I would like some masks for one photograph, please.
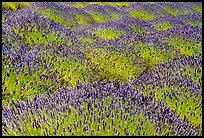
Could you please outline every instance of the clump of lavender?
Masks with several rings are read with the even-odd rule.
[[[191,134],[189,135],[198,135],[199,130],[195,128],[191,128],[191,122],[187,122],[170,110],[169,105],[158,100],[157,102],[155,95],[145,96],[140,92],[133,89],[129,83],[124,84],[119,82],[115,84],[111,82],[105,83],[95,83],[92,85],[83,84],[85,85],[78,84],[78,89],[68,89],[65,87],[60,89],[52,95],[46,94],[41,94],[31,99],[17,102],[13,100],[14,105],[13,109],[5,106],[5,111],[2,112],[3,128],[3,135],[59,135],[57,136],[65,135],[164,135],[162,134],[171,135],[188,135],[190,128]],[[179,125],[179,127],[175,126]]]

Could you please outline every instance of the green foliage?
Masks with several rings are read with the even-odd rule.
[[[134,47],[135,53],[139,53],[139,56],[143,59],[141,59],[145,64],[148,70],[149,69],[153,66],[153,65],[158,64],[161,62],[163,62],[174,58],[176,56],[173,56],[172,52],[174,52],[170,50],[168,51],[161,51],[158,47],[156,43],[152,43],[148,42],[147,43],[143,43],[139,41],[140,42],[138,42],[133,45],[135,45]]]
[[[63,16],[63,11],[51,8],[47,8],[45,9],[40,8],[36,10],[38,11],[36,12],[38,12],[42,15],[46,17],[48,17],[56,22],[60,22],[61,23],[69,28],[71,28],[77,24],[77,21],[73,20],[72,20],[69,18]]]
[[[121,35],[121,31],[110,27],[108,28],[99,28],[95,31],[92,33],[95,34],[100,37],[104,39],[114,39],[120,36]]]
[[[25,30],[25,28],[13,27],[13,29],[15,33],[20,35],[20,36],[26,40],[24,41],[30,44],[32,44],[32,42],[33,42],[38,45],[43,44],[45,47],[48,43],[53,42],[55,42],[57,46],[58,45],[64,43],[69,44],[71,43],[62,33],[59,37],[52,29],[49,34],[43,35],[45,31],[43,28],[43,24],[40,29],[39,31],[36,27],[35,25],[31,31],[31,28],[29,27]],[[29,26],[29,25],[28,23],[27,26]]]
[[[92,80],[109,80],[107,79],[113,80],[118,79],[122,81],[129,81],[127,80],[134,76],[139,75],[140,71],[141,71],[141,67],[137,66],[134,66],[130,63],[132,62],[129,58],[124,56],[117,52],[113,51],[106,51],[102,49],[95,49],[86,54],[87,61],[85,61],[91,65],[87,68],[92,71],[94,73],[93,76],[94,79]]]
[[[197,12],[202,13],[202,5],[199,5],[192,3],[193,9]]]
[[[16,11],[16,10],[24,7],[29,5],[31,3],[29,2],[2,2],[2,6],[3,6],[7,9],[9,10]]]
[[[89,4],[88,2],[76,2],[75,7],[78,8],[83,8]]]
[[[192,10],[191,10],[187,8],[183,8],[183,10],[182,14],[188,14],[192,13]]]
[[[108,5],[120,7],[127,6],[131,4],[133,4],[133,2],[105,2],[105,4],[110,4]]]
[[[177,16],[179,14],[179,10],[175,7],[170,6],[172,7],[168,6],[163,6],[164,9],[173,16]]]
[[[197,72],[195,75],[194,72],[195,74],[195,69],[194,69],[188,65],[185,69],[181,69],[182,72],[183,70],[183,74],[188,76],[189,78],[191,75],[193,82],[199,83],[199,79],[203,78],[202,77],[202,68],[200,73]]]
[[[2,12],[2,23],[5,19],[5,16]]]
[[[66,82],[70,82],[73,86],[76,86],[76,82],[78,81],[83,82],[88,81],[86,75],[87,77],[86,72],[86,66],[83,61],[82,63],[81,60],[79,58],[75,57],[61,58],[59,57],[55,60],[53,68],[54,70],[58,70],[61,74],[63,77],[62,76],[62,81]]]
[[[68,6],[72,6],[78,8],[83,8],[89,4],[88,2],[60,2],[60,4]]]
[[[130,26],[135,32],[143,36],[147,35],[149,32],[148,30],[143,27],[138,27],[137,25],[134,25]]]
[[[129,6],[127,5],[134,3],[132,2],[60,2],[63,4],[69,6],[73,6],[77,8],[83,8],[87,6],[87,5],[94,4],[102,5],[102,6],[107,4],[112,6],[116,6],[120,7],[125,6]]]
[[[197,43],[196,41],[189,38],[187,38],[180,36],[177,36],[169,38],[168,43],[173,45],[177,50],[179,50],[182,55],[188,56],[192,55],[196,55],[200,53],[201,53],[202,49],[201,43]]]
[[[79,14],[76,14],[76,19],[78,22],[78,24],[90,24],[94,23],[94,20],[89,17],[84,16]]]
[[[177,7],[169,6],[163,6],[164,9],[173,16],[176,16],[180,14],[189,14],[193,12],[189,9],[184,7],[181,9],[175,8]]]
[[[120,15],[116,13],[111,11],[110,14],[112,20],[118,20],[120,17]]]
[[[80,40],[81,41],[83,45],[87,43],[88,44],[95,42],[94,41],[94,39],[90,37],[81,37]]]
[[[145,10],[139,9],[135,10],[130,10],[129,12],[131,16],[135,18],[139,18],[145,20],[151,20],[155,18],[155,15],[154,14],[149,12],[150,11],[143,9]]]
[[[95,4],[102,5],[103,7],[104,2],[89,2],[89,4]]]
[[[155,26],[157,30],[163,30],[161,31],[167,30],[173,27],[173,25],[168,22],[163,22],[165,23],[159,23],[155,25]]]
[[[186,23],[196,26],[202,26],[202,21],[198,20],[194,20],[196,21],[187,21]]]
[[[155,2],[143,2],[143,4],[155,4]]]
[[[2,2],[2,7],[3,5],[6,9],[16,11],[17,10],[16,3],[14,2]]]
[[[105,22],[109,19],[107,17],[102,14],[103,13],[90,11],[88,13],[91,15],[96,22]]]
[[[25,100],[27,96],[29,98],[34,97],[34,95],[41,93],[45,93],[49,87],[54,86],[54,83],[52,83],[52,80],[48,78],[43,81],[44,83],[43,85],[40,81],[40,75],[44,74],[45,72],[45,71],[42,67],[35,72],[31,73],[30,74],[27,65],[23,72],[27,72],[27,75],[23,74],[21,66],[20,71],[16,76],[15,70],[14,72],[14,67],[11,67],[9,68],[13,70],[10,75],[10,76],[5,78],[3,81],[5,82],[4,87],[7,87],[6,91],[4,91],[3,90],[2,95],[6,95],[5,96],[2,101],[2,105],[5,105],[6,103],[7,102],[12,105],[11,98],[13,98],[17,100]],[[3,71],[2,75],[6,76],[5,73],[5,71]],[[18,84],[16,84],[16,79],[18,79]],[[6,68],[3,68],[3,70],[6,70]],[[25,85],[25,88],[23,88],[23,85]],[[32,84],[29,83],[32,82]]]

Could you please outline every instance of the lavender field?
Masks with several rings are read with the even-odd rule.
[[[133,136],[202,136],[202,3],[196,2],[34,2],[30,3],[2,2],[2,136],[9,136]]]

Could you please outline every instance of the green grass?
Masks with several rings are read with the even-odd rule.
[[[133,2],[105,2],[105,4],[109,4],[109,5],[118,7],[127,6],[131,4],[133,4]]]
[[[49,8],[44,9],[40,8],[36,10],[38,11],[36,12],[38,12],[42,15],[46,17],[48,17],[56,22],[59,22],[64,25],[68,27],[69,28],[73,28],[77,23],[77,21],[69,18],[65,17],[62,15],[63,11],[55,9]]]
[[[163,22],[165,23],[159,23],[155,25],[155,26],[157,30],[163,30],[161,31],[167,30],[173,27],[173,25],[168,22]]]
[[[130,10],[129,12],[131,16],[135,18],[139,18],[145,20],[151,20],[155,18],[155,15],[151,13],[147,10],[137,9],[139,10]]]
[[[10,10],[15,11],[20,8],[28,6],[28,5],[32,3],[29,2],[2,2],[2,7],[3,5],[6,9]]]
[[[88,17],[78,14],[76,14],[76,19],[78,22],[78,24],[91,24],[95,22],[92,18],[91,20],[90,17]]]
[[[60,4],[68,6],[72,6],[78,8],[83,8],[88,5],[88,2],[68,2],[70,3],[66,2],[60,2]]]
[[[136,33],[140,34],[140,35],[144,36],[148,34],[149,34],[150,31],[144,27],[140,27],[135,24],[136,25],[129,25],[135,32]]]
[[[4,22],[6,16],[4,16],[6,15],[2,13],[2,22]]]
[[[83,8],[88,5],[89,5],[89,2],[77,2],[75,5],[76,8]]]
[[[120,17],[120,15],[112,11],[109,12],[111,16],[112,21],[113,20],[118,20]]]
[[[201,43],[197,43],[196,41],[189,38],[187,38],[180,36],[174,36],[176,37],[169,38],[168,43],[173,45],[177,50],[179,50],[182,55],[188,56],[192,55],[196,55],[200,53],[201,53],[202,50]]]
[[[41,26],[39,30],[38,30],[36,26],[35,26],[31,29],[28,24],[25,23],[26,27],[27,26],[29,27],[26,29],[22,29],[24,28],[20,29],[19,27],[13,27],[13,29],[15,33],[20,35],[21,37],[25,39],[25,42],[29,43],[27,44],[32,44],[32,42],[36,42],[34,43],[38,45],[43,44],[45,46],[49,43],[53,41],[54,43],[55,41],[56,45],[59,45],[63,43],[70,44],[71,44],[71,43],[62,33],[59,37],[53,30],[49,33],[45,35],[43,35],[45,30],[43,28],[43,23]],[[24,33],[25,32],[27,33]]]
[[[196,4],[192,3],[193,9],[197,12],[202,13],[202,4],[201,6]]]
[[[169,6],[161,6],[169,13],[171,14],[169,15],[176,16],[180,14],[189,14],[193,12],[189,9],[184,7],[181,9],[175,8],[177,7]]]
[[[102,5],[103,7],[104,3],[105,2],[89,2],[89,4],[95,4]]]
[[[138,76],[141,71],[143,71],[143,68],[136,65],[135,66],[131,64],[131,59],[120,54],[120,53],[113,51],[106,51],[102,49],[94,49],[94,50],[87,53],[86,55],[87,61],[90,65],[89,69],[93,71],[93,73],[94,73],[92,77],[95,78],[92,80],[113,80],[118,79],[124,82],[128,81],[128,80],[134,76]]]
[[[95,34],[103,39],[114,39],[120,36],[122,32],[119,30],[109,27],[110,28],[99,28],[95,31],[92,33]]]
[[[175,7],[165,6],[163,6],[164,9],[173,16],[177,16],[179,14],[179,10]]]
[[[172,50],[166,51],[162,51],[158,48],[156,47],[158,47],[156,43],[152,43],[146,42],[148,43],[143,43],[139,41],[135,43],[134,51],[137,53],[139,52],[139,56],[143,59],[140,59],[145,63],[149,70],[153,65],[158,64],[161,62],[163,62],[174,58],[177,55],[173,55],[173,51]]]
[[[94,42],[94,39],[91,37],[81,37],[80,40],[84,46],[84,44],[89,44]]]
[[[34,97],[34,95],[41,93],[45,93],[48,87],[50,86],[50,87],[54,85],[51,81],[53,80],[49,79],[44,80],[44,84],[43,85],[40,81],[40,74],[41,76],[44,72],[43,68],[41,67],[37,72],[30,74],[32,73],[28,73],[28,68],[26,68],[23,70],[29,74],[25,75],[24,75],[21,70],[17,76],[14,70],[8,78],[7,76],[5,81],[4,79],[5,85],[4,83],[4,87],[7,87],[6,91],[4,91],[3,90],[2,95],[6,95],[2,101],[2,104],[5,105],[8,100],[9,104],[12,104],[11,99],[12,98],[16,99],[17,100],[25,100],[26,96],[30,97]],[[17,85],[15,81],[16,77],[17,78],[19,79],[19,83]],[[35,84],[35,87],[32,87],[34,86],[29,83],[32,82]],[[22,88],[25,83],[26,87],[25,89],[22,89]],[[2,75],[6,75],[3,73],[6,71],[3,71]],[[16,92],[13,91],[15,90]],[[14,69],[13,67],[12,69]],[[3,70],[5,70],[4,68]]]
[[[191,14],[193,11],[187,8],[184,8],[183,11],[182,15],[183,14]]]
[[[85,81],[87,81],[87,79],[84,80],[84,78],[88,78],[85,76],[87,75],[86,72],[87,68],[86,70],[86,64],[85,66],[83,61],[81,65],[80,59],[76,58],[78,57],[74,57],[72,58],[67,58],[69,59],[63,58],[58,58],[57,61],[54,62],[54,66],[53,69],[55,70],[57,69],[60,73],[61,71],[61,73],[63,77],[62,76],[62,81],[66,82],[70,82],[74,85],[72,86],[76,86],[76,82],[79,81],[83,83]]]
[[[201,26],[202,28],[202,21],[196,20],[194,21],[188,21],[185,23],[190,24],[196,26]]]
[[[193,81],[197,83],[199,83],[199,79],[202,78],[202,68],[200,73],[196,73],[197,75],[196,76],[194,75],[195,69],[192,68],[188,65],[187,65],[184,72],[184,75],[186,75],[190,77],[191,76]],[[183,68],[182,70],[184,70]]]
[[[155,4],[155,2],[143,2],[143,4]]]
[[[103,13],[90,11],[88,13],[91,15],[96,22],[104,22],[108,21],[108,18],[102,14]]]
[[[163,6],[164,9],[173,16],[177,16],[179,14],[179,10],[177,8],[168,6]]]

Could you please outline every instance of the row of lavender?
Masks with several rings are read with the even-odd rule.
[[[167,62],[142,75],[141,79],[133,80],[129,83],[114,82],[96,82],[90,85],[86,84],[77,83],[77,89],[68,89],[65,87],[58,87],[58,89],[54,95],[49,95],[52,93],[52,89],[48,89],[48,94],[41,94],[33,98],[18,102],[13,99],[14,109],[6,107],[2,115],[3,125],[3,134],[6,135],[84,135],[164,135],[198,135],[202,133],[202,105],[200,102],[202,95],[201,89],[202,85],[201,83],[195,84],[190,78],[175,76],[173,79],[174,72],[178,71],[180,66],[186,67],[189,66],[194,66],[194,68],[200,72],[202,58],[199,56],[195,58],[191,57],[181,58],[181,57],[170,63]],[[159,90],[158,87],[162,88],[165,83],[169,88],[174,87],[169,91],[165,91],[161,94],[164,99],[158,99],[158,96],[155,91]],[[174,84],[180,83],[180,89],[175,89]],[[183,107],[186,112],[178,112],[178,109]],[[149,85],[154,85],[153,89],[149,91]],[[194,120],[188,120],[190,118],[194,116]],[[154,79],[157,80],[154,82],[149,82]],[[187,93],[186,89],[187,89],[191,92]],[[190,99],[194,100],[190,104]],[[175,108],[171,105],[175,103]],[[169,80],[174,79],[174,81]]]

